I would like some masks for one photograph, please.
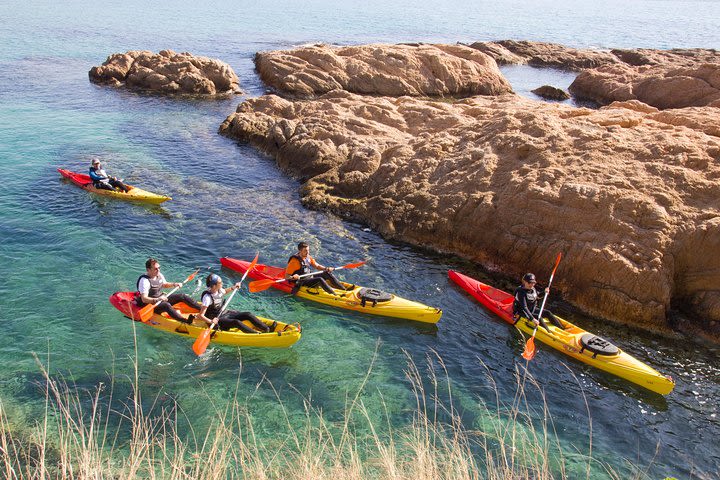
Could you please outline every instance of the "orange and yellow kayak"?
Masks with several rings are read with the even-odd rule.
[[[159,204],[172,199],[171,197],[157,194],[129,185],[131,189],[127,192],[115,191],[94,188],[92,181],[88,175],[78,173],[63,169],[58,168],[58,172],[64,177],[68,179],[78,186],[92,193],[100,195],[124,200],[155,204]]]
[[[634,383],[659,394],[668,395],[673,389],[675,384],[671,377],[662,374],[601,337],[596,336],[561,318],[564,329],[559,328],[547,322],[550,332],[541,327],[537,329],[536,339],[575,359]],[[485,284],[450,269],[449,278],[494,313],[507,322],[513,324],[512,306],[514,299],[513,295]],[[535,327],[534,323],[521,318],[515,325],[523,332],[531,335]]]
[[[355,285],[351,290],[338,290],[336,295],[330,295],[321,288],[313,287],[303,287],[296,293],[298,297],[334,307],[346,309],[368,314],[385,316],[435,324],[442,317],[442,310],[384,292]],[[284,278],[285,269],[261,264],[257,264],[248,274],[253,280],[280,279]],[[225,257],[220,259],[222,266],[243,273],[248,269],[250,262],[231,258]],[[289,293],[293,287],[287,282],[274,283],[272,287]],[[348,288],[352,287],[351,283],[342,283]]]
[[[299,324],[287,324],[277,321],[274,331],[267,333],[245,333],[237,329],[222,331],[216,330],[211,337],[211,343],[247,347],[267,347],[282,348],[291,346],[301,338],[301,328]],[[207,327],[204,322],[197,320],[191,324],[181,323],[164,314],[154,314],[145,324],[153,328],[194,339],[198,337]],[[136,292],[117,292],[110,296],[110,303],[127,317],[133,319],[139,319],[138,308],[134,300]],[[181,302],[173,306],[186,317],[199,311]],[[270,326],[274,323],[271,319],[258,317],[261,321]],[[246,325],[252,328],[252,324],[248,321],[244,321]]]

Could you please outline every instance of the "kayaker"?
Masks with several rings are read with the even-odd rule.
[[[310,254],[310,250],[309,245],[305,242],[298,243],[298,252],[289,258],[285,274],[285,279],[294,284],[291,294],[295,294],[302,287],[315,287],[319,286],[328,293],[332,295],[337,295],[334,289],[345,291],[344,285],[332,274],[333,268],[320,265]],[[304,278],[298,278],[302,275],[311,273],[315,269],[319,271],[315,274]]]
[[[246,333],[267,333],[273,331],[278,322],[274,322],[272,326],[267,325],[250,312],[240,312],[232,310],[226,310],[218,317],[225,302],[223,298],[227,293],[240,288],[241,283],[239,282],[226,289],[222,289],[223,283],[221,277],[215,274],[210,274],[206,279],[206,286],[208,287],[201,295],[201,304],[200,313],[195,317],[204,321],[210,326],[216,321],[220,330],[228,330],[232,328],[236,328]],[[251,322],[255,328],[254,329],[246,325],[242,320],[247,320]]]
[[[559,319],[547,309],[544,309],[542,313],[543,318],[537,318],[539,304],[539,300],[545,295],[549,294],[549,287],[545,288],[542,295],[536,290],[537,282],[534,273],[526,273],[521,280],[521,285],[517,287],[514,294],[513,311],[513,315],[516,324],[522,318],[532,320],[535,324],[541,326],[549,332],[551,331],[543,319],[548,318],[557,328],[565,329]]]
[[[174,304],[182,302],[193,308],[200,310],[201,306],[187,294],[179,293],[175,293],[167,296],[162,293],[162,288],[182,287],[182,283],[168,283],[163,275],[160,271],[160,263],[154,258],[150,258],[145,262],[146,273],[140,276],[137,281],[137,285],[136,302],[140,307],[160,301],[153,311],[158,314],[166,313],[172,318],[181,322],[191,324],[193,319],[191,314],[188,319],[183,317],[179,311],[173,307]]]
[[[98,189],[103,189],[113,191],[117,189],[126,193],[130,191],[130,187],[126,185],[120,180],[115,177],[108,176],[104,169],[102,167],[100,160],[97,158],[93,158],[89,172],[90,177],[93,181],[93,186]]]

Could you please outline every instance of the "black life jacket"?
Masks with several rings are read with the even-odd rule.
[[[524,315],[525,312],[522,312],[520,303],[518,299],[518,294],[522,291],[526,299],[527,306],[531,313],[536,309],[539,295],[536,289],[532,288],[528,290],[521,286],[519,286],[515,291],[514,299],[513,304],[513,316],[520,315]]]
[[[201,303],[205,296],[205,295],[209,295],[213,303],[209,306],[208,306],[204,315],[207,319],[212,319],[216,318],[221,311],[225,303],[225,299],[221,297],[222,298],[216,298],[209,289],[203,292],[201,296]]]
[[[307,274],[312,272],[311,266],[309,262],[309,256],[304,259],[298,254],[294,254],[289,258],[288,263],[293,259],[299,260],[300,264],[300,268],[291,273],[290,275],[302,275]]]
[[[150,283],[150,288],[148,292],[147,296],[151,298],[159,298],[162,294],[163,282],[161,282],[157,279],[155,280],[151,279],[148,275],[144,274],[138,278],[136,284],[136,288],[137,292],[136,295],[137,301],[139,305],[144,305],[140,297],[139,284],[143,278],[147,279]]]

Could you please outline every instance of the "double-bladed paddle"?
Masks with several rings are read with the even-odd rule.
[[[525,345],[525,348],[522,354],[522,357],[529,361],[533,358],[536,352],[536,348],[534,343],[534,339],[539,325],[536,325],[532,335]],[[561,253],[558,253],[555,265],[552,271],[548,285],[548,289],[549,288],[553,280],[554,275],[556,270],[557,269],[561,259]],[[549,292],[544,296],[538,316],[538,320],[542,319],[541,315],[544,308],[545,303],[549,295]]]
[[[147,322],[152,316],[154,312],[154,308],[163,300],[158,300],[157,302],[150,304],[145,305],[138,313],[140,321]],[[198,269],[190,275],[182,282],[180,286],[176,287],[166,295],[170,295],[176,291],[194,278],[201,269]]]
[[[272,279],[266,279],[250,282],[249,287],[250,292],[254,293],[266,290],[268,288],[273,284],[288,281],[288,280],[284,278],[276,280]],[[351,269],[356,268],[362,266],[367,262],[363,261],[361,262],[348,264],[335,268],[332,270]],[[301,275],[298,278],[306,277],[318,274],[320,272],[314,272]]]
[[[192,348],[196,355],[200,356],[205,352],[210,342],[212,331],[217,324],[222,313],[230,304],[234,296],[239,289],[239,287],[233,291],[231,295],[225,303],[211,325],[207,329],[203,330],[194,343],[193,342]],[[258,252],[241,278],[240,285],[244,281],[249,272],[254,268],[258,260],[259,254]]]

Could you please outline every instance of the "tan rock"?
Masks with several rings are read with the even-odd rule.
[[[577,49],[554,43],[525,41],[504,40],[495,42],[477,42],[469,45],[493,57],[498,64],[525,64],[537,67],[548,67],[571,70],[581,70],[619,63],[618,58],[610,52],[606,51],[587,49]]]
[[[304,180],[302,195],[305,205],[332,211],[368,223],[384,235],[458,254],[517,275],[529,270],[546,277],[558,251],[566,255],[555,281],[567,299],[593,314],[638,324],[664,326],[669,305],[676,303],[695,311],[697,321],[720,320],[720,150],[720,140],[712,126],[720,124],[720,109],[707,107],[659,111],[636,101],[615,104],[597,111],[523,99],[515,96],[475,97],[452,103],[409,98],[367,97],[336,90],[314,100],[289,102],[271,94],[244,102],[221,126],[222,133],[251,143],[274,155],[283,169]]]
[[[90,82],[119,86],[123,84],[129,88],[147,90],[170,94],[217,95],[231,93],[240,93],[238,78],[230,66],[218,60],[197,56],[187,53],[178,54],[169,50],[163,50],[157,54],[147,51],[130,51],[123,54],[113,54],[100,66],[93,67],[89,72]]]
[[[649,105],[662,109],[713,105],[720,101],[720,63],[715,64],[703,64],[688,68],[678,68],[663,66],[644,66],[636,67],[623,64],[604,67],[580,73],[569,88],[573,95],[581,99],[589,99],[604,105],[615,101],[638,100]]]
[[[303,96],[322,94],[337,89],[357,93],[396,96],[440,96],[496,95],[513,91],[510,85],[500,73],[494,60],[477,50],[462,45],[377,45],[334,47],[326,45],[311,45],[287,51],[261,52],[255,55],[255,63],[262,80],[279,92]]]

